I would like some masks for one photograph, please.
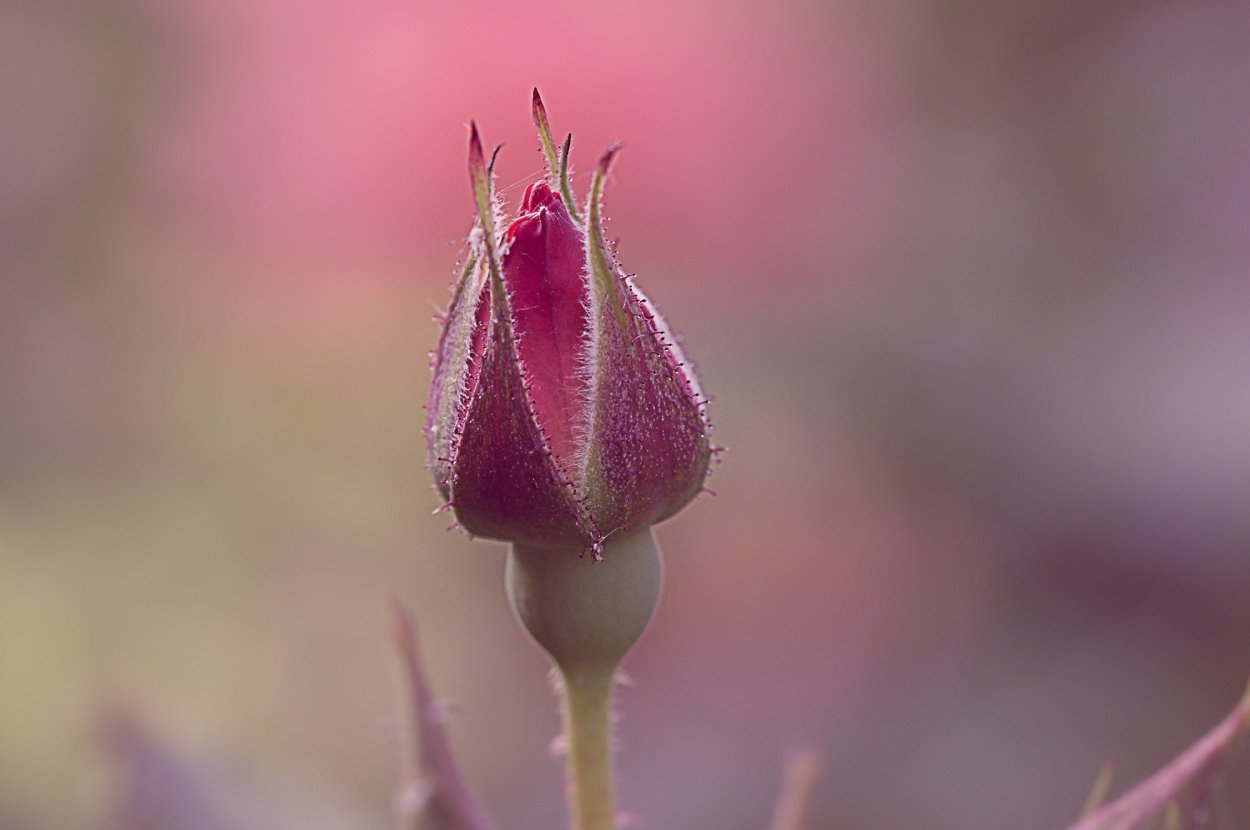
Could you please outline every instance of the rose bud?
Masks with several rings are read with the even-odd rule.
[[[539,547],[577,548],[597,555],[607,537],[629,536],[676,513],[702,489],[710,457],[709,426],[694,370],[658,311],[619,267],[604,239],[600,205],[605,181],[618,147],[605,151],[593,175],[585,211],[575,208],[568,179],[568,139],[558,159],[540,97],[534,92],[534,116],[549,168],[548,179],[528,186],[517,215],[498,236],[499,208],[476,126],[470,128],[469,171],[478,213],[466,266],[457,281],[436,352],[427,428],[429,460],[438,487],[464,529],[475,535]]]

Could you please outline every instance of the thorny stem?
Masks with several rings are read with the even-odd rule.
[[[612,687],[618,664],[648,625],[658,599],[662,577],[662,562],[649,527],[636,534],[605,543],[600,563],[572,548],[544,548],[515,543],[507,560],[505,580],[510,601],[521,624],[554,660],[562,681],[561,692],[568,750],[567,777],[572,830],[615,830],[616,822],[611,725]]]
[[[1230,714],[1205,735],[1160,770],[1114,801],[1081,818],[1070,830],[1130,830],[1167,813],[1171,805],[1184,795],[1185,790],[1209,781],[1231,748],[1250,730],[1250,687],[1245,694]]]

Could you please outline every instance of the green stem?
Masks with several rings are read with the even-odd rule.
[[[563,672],[563,682],[565,735],[568,743],[567,780],[571,814],[571,825],[574,830],[615,830],[616,807],[612,749],[611,718],[613,672]]]
[[[573,830],[612,830],[616,827],[611,728],[612,687],[617,666],[647,626],[657,603],[662,579],[662,562],[649,527],[640,532],[604,545],[602,562],[596,562],[576,549],[514,544],[507,561],[505,580],[510,601],[521,624],[552,657],[563,681],[563,711],[569,751],[567,775]]]

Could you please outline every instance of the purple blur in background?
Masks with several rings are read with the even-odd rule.
[[[21,0],[0,6],[0,828],[133,828],[134,791],[160,793],[146,827],[332,830],[388,826],[400,727],[384,621],[388,594],[416,609],[434,684],[458,706],[451,733],[470,780],[507,828],[557,827],[563,820],[560,764],[546,754],[559,725],[543,659],[510,617],[502,591],[502,546],[448,533],[422,463],[427,357],[473,210],[464,168],[469,118],[501,152],[498,187],[512,206],[544,167],[529,118],[530,88],[541,87],[558,137],[573,129],[578,192],[604,146],[625,142],[605,199],[622,262],[680,330],[711,394],[716,442],[732,448],[705,495],[659,531],[669,575],[658,618],[627,664],[636,685],[622,693],[621,801],[644,827],[764,828],[787,749],[811,742],[826,758],[814,810],[816,827],[1052,828],[1073,819],[1100,764],[1114,756],[1123,784],[1157,767],[1217,720],[1242,691],[1250,660],[1250,13],[1242,2],[916,2],[557,2]],[[1250,763],[1241,756],[1214,806],[1216,827],[1250,826]]]

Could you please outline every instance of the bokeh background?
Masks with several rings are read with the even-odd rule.
[[[659,530],[670,570],[659,617],[627,664],[635,683],[622,694],[621,800],[643,828],[764,828],[787,751],[810,743],[824,756],[814,827],[1052,828],[1074,818],[1101,763],[1118,758],[1121,783],[1150,772],[1214,723],[1241,693],[1250,667],[1250,13],[1244,1],[854,0],[551,2],[384,0],[9,0],[0,6],[0,828],[137,828],[125,802],[138,776],[158,795],[143,826],[171,830],[388,827],[402,720],[385,622],[389,595],[417,611],[433,682],[456,707],[451,737],[476,790],[510,829],[562,825],[561,767],[548,748],[559,727],[542,657],[512,621],[501,591],[503,547],[447,532],[422,464],[428,351],[472,214],[465,169],[466,123],[474,117],[501,152],[499,187],[513,204],[543,169],[528,110],[531,86],[543,89],[558,134],[573,130],[577,187],[609,141],[625,142],[606,202],[622,259],[682,333],[712,395],[717,441],[731,448],[705,496]],[[1206,826],[1250,827],[1250,762],[1232,763]]]

